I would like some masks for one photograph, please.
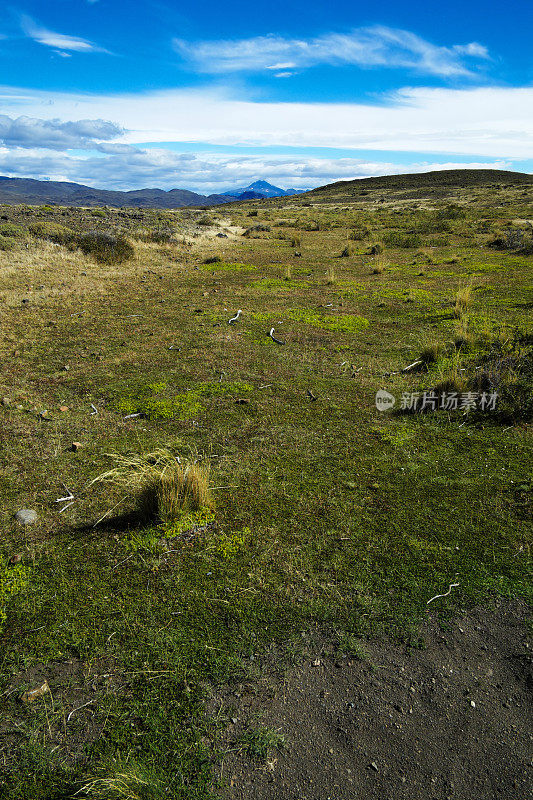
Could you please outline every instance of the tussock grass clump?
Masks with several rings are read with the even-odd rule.
[[[214,256],[206,258],[203,263],[207,265],[211,264],[220,263],[224,260],[221,257],[217,255],[218,256]]]
[[[168,523],[177,521],[184,513],[213,508],[214,503],[209,487],[209,469],[194,462],[182,463],[169,449],[161,449],[142,455],[109,454],[117,466],[96,478],[93,482],[108,483],[124,489],[134,502],[136,511],[141,521],[148,522]]]
[[[300,248],[301,246],[301,238],[297,236],[293,236],[295,237],[292,237],[290,242],[290,246],[294,248]]]
[[[473,291],[473,286],[471,283],[462,287],[457,291],[455,299],[454,314],[458,319],[464,318],[471,304]]]
[[[364,225],[352,229],[348,236],[349,240],[354,241],[363,241],[369,237],[371,233],[371,229]]]
[[[343,258],[350,257],[352,254],[352,249],[350,245],[346,245],[340,254],[340,257]]]
[[[60,224],[48,221],[41,221],[29,224],[29,230],[35,237],[56,243],[62,245],[70,245],[75,241],[76,235],[74,231]]]
[[[168,796],[161,784],[157,781],[145,770],[136,764],[131,763],[126,767],[111,776],[93,778],[87,782],[75,793],[74,797],[84,797],[96,800],[162,800]]]
[[[326,282],[328,285],[332,285],[336,283],[336,277],[334,268],[331,266],[327,268],[326,277]]]
[[[135,251],[133,246],[129,240],[123,236],[118,236],[108,233],[97,231],[91,231],[80,236],[77,241],[78,246],[85,254],[93,257],[98,263],[111,264],[116,264],[124,262],[131,259],[134,255]]]
[[[439,343],[431,343],[426,346],[421,352],[419,357],[421,361],[425,364],[434,364],[439,360],[443,353],[443,346]]]
[[[384,248],[382,244],[380,243],[376,243],[372,245],[371,245],[370,249],[367,251],[367,255],[380,255],[384,252]]]

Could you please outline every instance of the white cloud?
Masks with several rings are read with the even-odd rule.
[[[63,151],[67,149],[99,149],[105,152],[118,152],[108,148],[123,148],[133,149],[123,143],[115,145],[102,144],[100,140],[106,141],[120,137],[124,132],[120,126],[114,123],[100,119],[90,119],[62,122],[57,119],[44,119],[22,116],[15,118],[0,114],[0,142],[9,147],[26,148],[43,148]]]
[[[406,165],[388,161],[371,161],[354,158],[319,158],[247,156],[227,156],[208,154],[180,154],[165,149],[137,150],[104,157],[72,157],[40,150],[14,151],[0,148],[0,174],[16,177],[31,177],[73,181],[98,188],[127,190],[155,186],[165,189],[184,188],[207,194],[247,185],[257,178],[264,178],[284,188],[309,188],[341,180],[347,180],[366,176],[428,171],[434,169],[473,168],[508,168],[513,166],[504,160],[486,162],[456,163],[437,164],[430,162],[419,162]]]
[[[21,21],[22,28],[26,36],[43,45],[48,46],[60,51],[71,51],[83,53],[92,52],[107,52],[90,41],[79,37],[57,33],[49,30],[39,25],[32,19],[24,14]]]
[[[51,117],[65,122],[81,118],[113,120],[127,131],[120,139],[120,143],[135,144],[146,142],[201,142],[220,145],[326,147],[436,153],[502,159],[529,159],[533,150],[533,88],[484,88],[466,89],[406,88],[384,99],[387,104],[343,103],[287,103],[255,102],[230,96],[227,92],[212,89],[170,90],[138,94],[94,95],[24,90],[0,86],[0,103],[5,113],[41,118]]]
[[[198,71],[210,74],[220,74],[238,71],[261,71],[267,69],[305,68],[321,64],[338,66],[351,65],[366,67],[408,68],[428,74],[451,77],[472,75],[471,69],[463,62],[468,58],[485,59],[489,56],[486,48],[476,42],[449,47],[437,46],[409,31],[381,26],[355,29],[346,34],[331,33],[310,39],[289,39],[274,34],[241,40],[187,41],[177,38],[173,40],[174,49]]]

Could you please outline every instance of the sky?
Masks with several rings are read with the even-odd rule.
[[[531,41],[533,6],[530,0],[441,0],[381,0],[380,4],[347,0],[274,0],[256,4],[239,0],[190,4],[168,0],[27,0],[21,3],[6,1],[0,19],[0,175],[71,181],[105,189],[182,188],[208,194],[245,186],[259,178],[285,188],[311,188],[343,179],[450,168],[493,168],[533,173],[533,65]]]

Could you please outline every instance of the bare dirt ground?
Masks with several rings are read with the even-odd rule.
[[[495,609],[478,608],[446,623],[429,617],[422,630],[422,648],[378,641],[367,645],[368,658],[338,657],[326,643],[284,674],[266,674],[257,685],[244,684],[227,690],[213,701],[233,719],[225,735],[228,750],[219,771],[228,800],[463,800],[527,800],[533,771],[530,693],[532,686],[532,652],[527,640],[527,606],[517,602],[502,603]],[[244,730],[264,726],[285,736],[286,746],[271,752],[265,764],[244,755],[238,744]]]

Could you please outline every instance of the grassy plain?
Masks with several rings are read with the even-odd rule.
[[[319,628],[339,642],[389,634],[418,643],[418,628],[430,598],[460,584],[434,607],[445,613],[502,596],[530,598],[531,446],[526,383],[531,387],[531,251],[490,248],[490,241],[518,227],[528,239],[532,187],[492,183],[452,189],[350,191],[175,212],[2,207],[3,225],[21,226],[0,255],[1,388],[0,477],[2,537],[0,542],[1,686],[5,711],[0,725],[1,797],[49,800],[74,796],[208,798],[214,790],[211,765],[217,760],[216,733],[228,720],[206,716],[203,704],[219,684],[254,675],[264,650],[275,644],[282,656],[296,658],[309,631]],[[122,487],[91,481],[114,465],[109,453],[142,455],[163,447],[208,467],[216,508],[211,516],[178,524],[137,524]],[[398,397],[474,373],[485,365],[503,372],[504,389],[520,384],[522,404],[502,417],[456,410],[404,415],[376,410],[374,398],[380,388]],[[103,266],[81,252],[28,233],[34,222],[55,222],[78,232],[96,229],[124,233],[134,242],[135,258],[120,264]],[[28,705],[19,696],[47,679],[52,690]],[[20,508],[36,509],[39,521],[23,528],[13,517]],[[401,371],[429,350],[421,370]],[[234,325],[227,323],[239,308],[243,314]],[[75,501],[57,503],[71,492]],[[129,794],[119,795],[121,779]]]

